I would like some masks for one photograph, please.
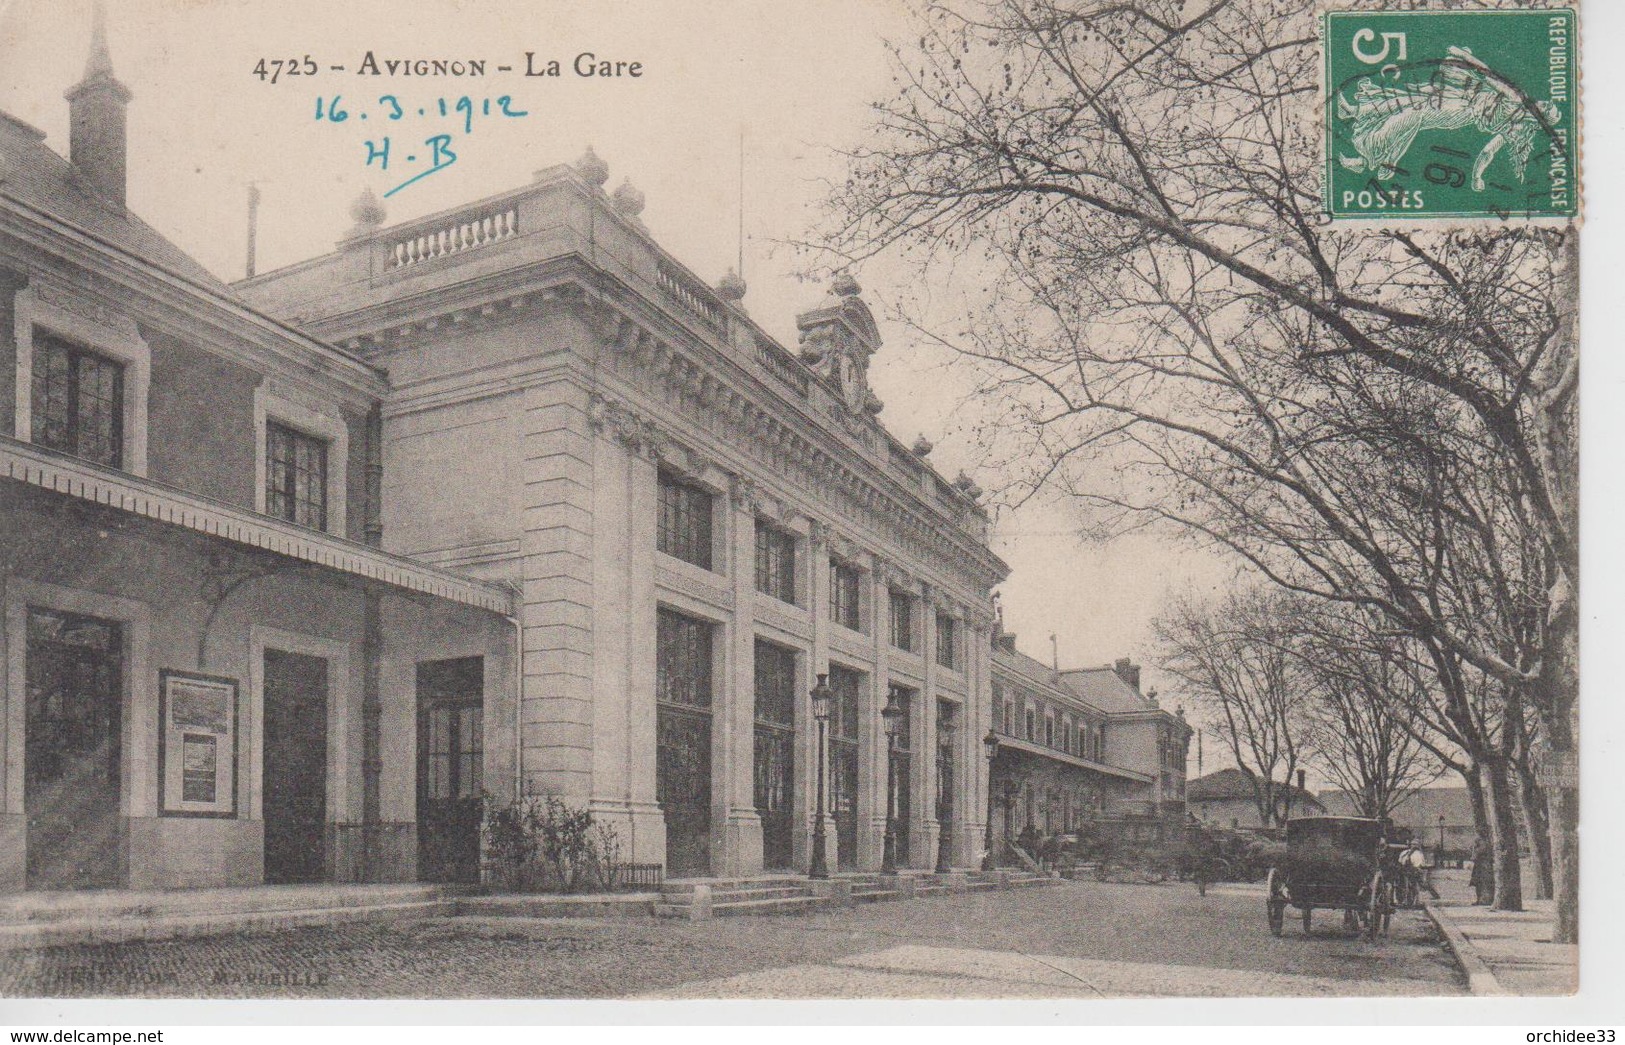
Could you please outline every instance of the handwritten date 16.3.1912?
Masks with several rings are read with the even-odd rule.
[[[380,95],[374,104],[351,107],[340,94],[315,98],[314,120],[339,125],[353,120],[378,122],[387,133],[365,139],[365,165],[387,172],[392,169],[409,171],[409,177],[384,193],[385,198],[458,162],[458,135],[471,136],[480,125],[529,117],[529,111],[518,108],[510,95],[479,99],[466,95],[455,98],[438,97],[418,105],[393,94]],[[451,122],[451,129],[418,139],[407,134],[398,144],[390,126],[419,120]]]

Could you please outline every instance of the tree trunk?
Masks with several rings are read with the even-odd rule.
[[[1492,909],[1504,911],[1523,911],[1519,837],[1507,760],[1498,754],[1484,758],[1482,765],[1490,823],[1493,849],[1494,889]]]
[[[1578,782],[1579,608],[1579,554],[1577,542],[1570,562],[1560,558],[1549,588],[1544,650],[1534,694],[1546,745],[1541,757],[1552,763],[1545,768],[1553,863],[1555,920],[1553,942],[1577,944],[1579,932],[1579,807]],[[1561,527],[1570,541],[1579,541],[1579,400],[1578,305],[1580,285],[1580,249],[1578,228],[1567,229],[1556,269],[1560,326],[1556,345],[1538,376],[1534,432],[1549,499],[1561,511]]]
[[[1548,787],[1547,793],[1551,838],[1553,879],[1556,914],[1553,943],[1575,944],[1579,943],[1579,842],[1578,835],[1579,813],[1579,796],[1578,787]]]
[[[1483,783],[1482,766],[1476,757],[1469,754],[1468,771],[1463,774],[1469,796],[1474,828],[1474,841],[1472,851],[1475,864],[1473,878],[1476,883],[1481,879],[1489,885],[1476,886],[1475,903],[1488,905],[1493,898],[1493,860],[1487,861],[1481,870],[1479,864],[1479,842],[1491,838],[1491,831]]]
[[[1536,879],[1531,885],[1533,899],[1552,899],[1554,891],[1551,840],[1546,791],[1537,782],[1527,752],[1522,752],[1514,764],[1515,776],[1523,820],[1523,826],[1530,843]]]
[[[1556,916],[1553,939],[1557,943],[1579,943],[1579,801],[1575,737],[1568,714],[1564,711],[1556,715],[1542,714],[1544,741],[1541,757],[1547,764],[1546,794],[1552,856],[1555,910]]]

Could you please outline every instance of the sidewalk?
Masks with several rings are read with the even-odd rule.
[[[1434,873],[1434,883],[1440,894],[1440,900],[1425,899],[1426,909],[1443,932],[1468,977],[1472,993],[1480,995],[1568,995],[1578,990],[1578,946],[1551,944],[1554,913],[1552,900],[1525,900],[1525,912],[1502,912],[1472,905],[1473,894],[1467,871],[1446,870]]]

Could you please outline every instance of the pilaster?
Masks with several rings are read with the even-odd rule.
[[[594,439],[594,531],[592,632],[594,647],[594,724],[592,812],[617,827],[625,861],[662,864],[665,858],[665,819],[656,801],[654,761],[650,756],[655,741],[655,597],[653,583],[657,491],[656,464],[646,452],[605,430]]]
[[[720,825],[720,836],[713,838],[713,866],[726,876],[738,876],[759,873],[764,865],[761,821],[754,804],[754,662],[755,658],[754,591],[755,515],[748,489],[736,477],[728,501],[726,527],[734,602],[728,657],[729,666],[717,695],[720,702],[714,717],[715,755],[713,762],[714,824]]]
[[[524,494],[522,514],[524,673],[520,739],[527,792],[551,792],[583,803],[591,797],[593,768],[593,666],[591,617],[593,601],[593,451],[587,394],[566,377],[526,391],[521,443]]]
[[[966,644],[967,695],[958,736],[960,774],[956,804],[955,847],[957,864],[974,867],[980,859],[988,818],[990,795],[989,763],[983,741],[992,724],[991,667],[991,634],[988,627],[978,626],[967,631]]]
[[[829,580],[830,547],[827,526],[814,521],[806,545],[807,550],[800,577],[806,581],[811,626],[812,644],[804,675],[804,693],[809,694],[802,702],[808,727],[802,739],[802,747],[808,768],[805,789],[810,798],[805,810],[806,835],[797,839],[796,853],[801,865],[810,866],[812,838],[817,818],[817,789],[819,749],[818,724],[811,713],[810,694],[816,683],[816,674],[829,672],[830,599]],[[829,726],[826,722],[824,760],[824,851],[826,865],[832,872],[837,869],[838,850],[835,824],[832,814],[832,784],[827,742]]]
[[[922,717],[928,719],[929,724],[922,727],[920,747],[927,752],[914,805],[917,826],[912,834],[917,835],[926,847],[922,849],[917,844],[915,864],[934,867],[939,826],[936,820],[936,752],[935,748],[938,668],[935,653],[936,631],[936,606],[932,589],[926,588],[920,600],[923,676],[922,701]]]
[[[881,867],[887,812],[888,745],[881,711],[886,704],[888,680],[885,664],[884,639],[878,633],[874,608],[879,584],[872,559],[862,579],[866,597],[860,601],[866,605],[871,636],[875,639],[875,661],[868,675],[867,700],[860,710],[860,760],[858,861],[861,868],[872,871]]]

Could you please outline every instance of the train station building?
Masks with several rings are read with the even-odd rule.
[[[127,92],[98,30],[83,80],[69,91],[72,133],[65,158],[28,125],[0,114],[0,745],[0,890],[479,879],[481,802],[555,794],[616,827],[625,861],[660,865],[667,876],[732,876],[809,866],[821,745],[826,752],[826,860],[831,869],[878,869],[889,800],[896,805],[899,866],[934,867],[944,832],[955,867],[979,863],[994,772],[1027,758],[1062,768],[1025,777],[1022,816],[1057,830],[1087,812],[1177,802],[1186,729],[1118,673],[1050,673],[1000,643],[991,592],[1006,577],[975,482],[938,473],[923,440],[907,446],[888,432],[866,374],[884,338],[855,277],[842,273],[796,317],[797,344],[780,344],[748,313],[746,284],[732,273],[709,283],[660,247],[640,218],[644,198],[591,151],[510,191],[395,226],[368,194],[330,253],[226,285],[125,208]],[[822,720],[810,695],[822,677],[830,697]]]
[[[1171,713],[1160,706],[1155,690],[1142,693],[1139,666],[1124,658],[1103,667],[1062,670],[1017,651],[1014,635],[1000,631],[993,654],[992,729],[988,744],[992,769],[990,796],[995,837],[1006,841],[1078,831],[1090,822],[1108,820],[1147,826],[1185,820],[1185,760],[1193,730],[1180,708]]]
[[[73,136],[65,159],[34,128],[0,113],[0,754],[0,891],[104,887],[151,888],[309,881],[413,879],[420,871],[420,807],[413,801],[420,721],[427,706],[513,706],[512,591],[500,585],[386,551],[380,539],[381,410],[390,388],[378,367],[257,310],[125,208],[127,91],[117,79],[99,32],[82,80],[68,92]],[[481,765],[463,769],[477,799]]]
[[[855,279],[843,275],[798,318],[799,344],[780,345],[750,317],[737,275],[708,284],[659,247],[639,217],[644,197],[628,183],[607,193],[608,166],[590,151],[573,164],[543,169],[523,188],[395,227],[369,202],[356,208],[357,225],[330,254],[242,282],[234,289],[249,301],[388,371],[392,385],[384,411],[384,547],[417,560],[518,589],[524,654],[514,746],[501,755],[529,793],[557,793],[613,824],[634,862],[664,863],[668,874],[742,874],[806,866],[818,733],[809,695],[822,673],[835,698],[824,732],[829,753],[828,865],[869,870],[879,866],[886,813],[888,742],[881,713],[889,703],[901,710],[894,754],[902,865],[933,865],[942,810],[968,863],[981,835],[980,738],[987,728],[992,588],[1007,572],[987,546],[988,518],[968,480],[951,483],[885,429],[866,371],[883,340]],[[938,804],[939,774],[952,794]]]

